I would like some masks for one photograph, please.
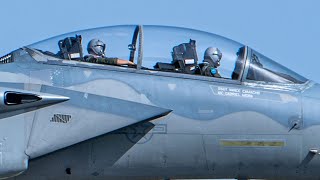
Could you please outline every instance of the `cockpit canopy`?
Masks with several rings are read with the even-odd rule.
[[[35,49],[48,56],[56,59],[73,60],[81,61],[84,55],[88,55],[87,46],[88,42],[93,39],[98,39],[106,44],[106,50],[105,55],[108,57],[114,57],[126,60],[130,60],[137,64],[136,68],[142,71],[164,71],[168,73],[183,73],[198,76],[202,75],[196,72],[204,58],[204,53],[208,47],[218,48],[222,52],[222,57],[220,61],[220,66],[215,69],[220,73],[221,78],[244,81],[256,81],[270,83],[301,84],[308,80],[303,77],[246,46],[234,41],[215,34],[190,29],[173,27],[159,26],[141,26],[127,25],[125,26],[113,26],[80,31],[70,33],[51,38],[28,46],[28,48]],[[62,44],[65,41],[79,41],[79,47],[73,47],[77,53],[73,53],[65,55],[62,51]]]

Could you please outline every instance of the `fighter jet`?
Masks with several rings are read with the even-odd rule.
[[[186,28],[159,26],[125,25],[97,28],[64,34],[20,48],[0,58],[0,174],[2,178],[27,179],[112,179],[125,178],[129,179],[158,178],[233,178],[244,179],[251,178],[292,179],[320,177],[320,85],[294,72],[247,46],[215,34]],[[92,48],[100,48],[94,61],[87,60]],[[119,64],[120,60],[131,63]]]

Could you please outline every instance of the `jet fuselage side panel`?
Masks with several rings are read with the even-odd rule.
[[[293,126],[295,122],[299,123],[303,120],[301,91],[273,88],[256,87],[244,84],[239,81],[222,80],[212,81],[200,76],[195,77],[168,75],[164,72],[150,72],[146,70],[127,70],[123,67],[107,67],[103,68],[79,65],[40,63],[34,63],[30,66],[28,61],[20,61],[8,69],[5,64],[0,66],[0,71],[12,75],[18,70],[18,77],[9,80],[4,78],[0,82],[25,84],[25,88],[39,84],[43,87],[38,91],[46,90],[51,93],[56,92],[60,95],[64,94],[72,97],[68,102],[56,105],[48,111],[44,109],[36,111],[38,115],[34,117],[33,133],[30,137],[32,147],[41,147],[41,154],[46,156],[36,158],[30,162],[30,169],[24,176],[35,174],[42,176],[58,175],[67,176],[65,169],[70,168],[73,176],[98,177],[116,176],[201,177],[215,178],[224,177],[253,177],[257,178],[274,177],[315,176],[315,171],[305,172],[299,167],[309,149],[302,146],[304,142],[303,136],[306,128],[310,128],[307,123]],[[149,122],[145,122],[110,132],[105,129],[108,125],[108,120],[116,124],[119,117],[129,117],[136,120],[143,118],[148,118],[147,114],[161,110],[172,110],[168,115]],[[70,115],[75,118],[66,123],[53,120],[56,114]],[[77,98],[92,98],[91,107],[81,107],[81,101]],[[76,136],[77,129],[82,135],[91,134],[86,142]],[[72,141],[77,144],[62,150],[57,150],[67,144],[72,145]],[[90,123],[97,126],[86,130]],[[57,148],[52,148],[58,143],[63,144]],[[99,121],[94,120],[88,117],[97,117]],[[96,138],[94,131],[99,132]],[[118,116],[110,116],[116,112]],[[37,152],[36,148],[29,152]],[[139,107],[145,107],[143,112]],[[313,125],[320,123],[316,121]]]

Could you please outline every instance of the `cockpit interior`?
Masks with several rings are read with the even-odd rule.
[[[245,45],[215,34],[191,29],[162,26],[155,26],[128,25],[124,26],[115,26],[92,29],[74,32],[55,37],[27,46],[29,48],[38,51],[51,60],[55,60],[63,62],[72,61],[83,62],[86,55],[88,56],[87,45],[91,39],[99,39],[105,43],[105,56],[127,60],[133,62],[136,66],[121,66],[127,68],[134,68],[141,71],[149,71],[169,73],[180,73],[195,76],[202,76],[201,69],[199,69],[199,65],[204,62],[204,53],[208,47],[218,48],[221,52],[220,66],[215,68],[220,74],[222,79],[252,82],[250,81],[270,83],[301,84],[306,82],[307,79],[270,59]],[[105,63],[104,66],[111,66]]]

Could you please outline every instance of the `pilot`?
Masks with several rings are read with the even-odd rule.
[[[220,66],[220,61],[222,57],[222,53],[221,52],[218,48],[208,47],[205,52],[204,55],[203,63],[199,64],[199,68],[201,73],[201,75],[207,76],[218,77],[220,78],[221,76],[217,68]]]
[[[87,62],[97,63],[99,64],[118,65],[135,65],[134,63],[130,61],[117,58],[113,58],[105,57],[106,44],[101,41],[102,40],[97,39],[92,39],[88,44],[87,46],[87,50],[89,54],[84,57],[84,60]]]

